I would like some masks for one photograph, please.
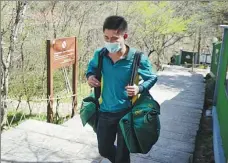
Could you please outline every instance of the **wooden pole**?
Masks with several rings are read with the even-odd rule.
[[[77,39],[75,36],[75,61],[73,65],[73,75],[72,73],[73,77],[73,83],[72,81],[73,92],[73,96],[74,94],[73,99],[72,113],[71,117],[73,117],[75,114],[77,110],[77,95],[76,97],[77,91],[77,65],[78,61],[77,56],[77,48],[78,50],[77,43]]]
[[[53,123],[53,73],[52,66],[53,58],[51,51],[52,50],[51,45],[51,41],[49,40],[48,39],[46,43],[47,57],[47,97],[49,100],[48,99],[47,112],[47,122],[49,123]]]

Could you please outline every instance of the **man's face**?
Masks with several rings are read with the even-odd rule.
[[[127,34],[122,32],[120,32],[117,30],[113,30],[105,29],[104,34],[104,40],[107,42],[113,43],[118,42],[122,44],[120,45],[124,45],[124,42],[127,36]]]

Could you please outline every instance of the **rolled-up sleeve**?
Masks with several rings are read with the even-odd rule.
[[[145,91],[145,90],[149,91],[157,81],[157,75],[152,71],[153,69],[151,62],[150,62],[148,57],[143,54],[142,53],[140,63],[138,71],[139,75],[142,77],[143,81],[144,82],[139,85],[140,94],[141,93]]]

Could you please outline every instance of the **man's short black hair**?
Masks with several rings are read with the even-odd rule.
[[[123,32],[127,31],[128,26],[127,22],[123,17],[119,16],[110,16],[106,18],[103,25],[103,31],[104,33],[105,29],[114,30],[119,30],[119,32]]]

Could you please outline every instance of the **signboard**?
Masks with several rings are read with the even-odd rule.
[[[54,98],[53,91],[53,71],[57,69],[66,67],[73,66],[73,75],[72,73],[73,79],[72,83],[73,93],[73,102],[72,115],[73,117],[76,111],[77,102],[76,97],[76,88],[77,82],[76,84],[77,78],[76,80],[77,74],[77,70],[76,72],[77,66],[77,41],[76,37],[69,37],[67,38],[61,38],[53,40],[47,40],[47,96],[49,99],[47,109],[47,121],[52,123],[53,121],[53,96]]]
[[[53,55],[53,63],[52,65],[54,69],[57,69],[62,67],[66,67],[71,65],[75,63],[75,38],[71,37],[73,38],[63,38],[55,40],[53,40],[50,49],[51,47],[51,55]]]

